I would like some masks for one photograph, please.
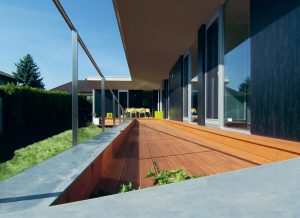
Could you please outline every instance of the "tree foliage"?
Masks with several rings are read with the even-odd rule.
[[[13,73],[13,77],[14,76],[18,83],[24,86],[28,86],[38,88],[44,89],[44,85],[42,81],[41,75],[39,71],[39,69],[33,58],[30,54],[28,54],[22,58],[19,62],[15,64],[17,68],[15,73],[14,71]]]

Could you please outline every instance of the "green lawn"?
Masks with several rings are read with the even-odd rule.
[[[0,181],[4,180],[17,174],[25,170],[64,151],[72,147],[72,132],[73,131],[69,130],[39,142],[35,143],[24,148],[19,149],[15,151],[14,157],[10,160],[0,164]],[[92,125],[83,128],[79,128],[78,133],[78,143],[81,143],[91,138],[92,138],[101,133],[101,129]]]

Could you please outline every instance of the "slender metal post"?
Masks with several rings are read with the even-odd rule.
[[[115,126],[115,102],[114,95],[112,95],[113,105],[113,112],[112,116],[113,122],[113,126]]]
[[[104,77],[101,77],[101,109],[102,125],[102,132],[106,131],[105,130],[105,81]]]
[[[73,146],[77,145],[78,131],[78,92],[78,66],[78,35],[76,31],[74,30],[72,30],[72,144]]]
[[[221,6],[219,10],[219,15],[218,20],[219,18],[219,39],[218,37],[219,42],[218,55],[219,56],[218,77],[219,82],[218,83],[218,96],[219,94],[218,101],[218,112],[219,124],[220,128],[223,128],[224,126],[224,6]]]
[[[95,89],[93,89],[92,94],[92,116],[94,119],[95,115]]]
[[[122,114],[121,110],[122,110],[120,105],[118,105],[119,115],[119,124],[121,124],[121,112]]]
[[[98,73],[103,79],[103,88],[105,85],[104,76],[93,57],[86,46],[84,42],[80,36],[75,28],[75,27],[61,4],[59,0],[52,0],[55,5],[65,21],[72,32],[73,47],[73,51],[72,55],[73,59],[73,68],[72,66],[73,71],[72,90],[72,94],[76,92],[76,95],[72,95],[72,121],[73,137],[74,141],[73,144],[77,144],[77,139],[78,119],[78,108],[73,105],[78,105],[77,93],[78,67],[78,44],[80,45]],[[104,112],[104,116],[102,113],[103,125],[103,130],[105,127],[105,110]],[[108,90],[114,95],[112,90],[109,84],[107,82],[106,86]],[[117,104],[120,104],[119,99],[114,98],[117,102]],[[128,105],[128,95],[127,97],[127,107]],[[104,102],[105,95],[103,91],[104,96],[103,100]],[[105,103],[102,107],[104,109],[105,107]],[[73,119],[77,118],[77,122]],[[76,75],[76,79],[75,80],[74,75]],[[77,123],[77,128],[75,128],[76,124]]]
[[[191,82],[192,78],[192,52],[191,47],[188,52],[188,73],[187,71],[188,75],[188,100],[187,98],[188,102],[188,122],[191,123],[192,121],[192,109],[191,111],[192,107],[192,80]]]
[[[3,111],[2,106],[3,108],[2,98],[0,98],[0,134],[2,134],[3,130]]]
[[[122,122],[125,122],[125,112],[122,108],[122,116],[123,114],[122,118]]]

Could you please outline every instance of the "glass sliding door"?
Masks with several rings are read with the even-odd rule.
[[[197,123],[198,121],[198,76],[195,76],[191,81],[192,88],[191,97],[191,102],[192,100],[191,107],[191,121]]]
[[[206,52],[206,119],[208,124],[210,119],[218,122],[218,101],[219,79],[218,75],[219,69],[218,70],[219,64],[219,22],[217,17],[207,28],[207,37]]]
[[[224,10],[224,68],[225,66],[224,73],[225,73],[224,80],[224,126],[238,128],[249,129],[250,123],[250,94],[249,96],[250,78],[250,0],[246,0],[242,1],[238,0],[229,0],[225,3]]]
[[[189,57],[187,54],[183,59],[183,117],[184,119],[188,119],[188,94],[189,74]]]

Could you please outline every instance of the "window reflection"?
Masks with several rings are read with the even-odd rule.
[[[248,0],[243,1],[235,0],[228,0],[225,5],[225,54],[224,58],[225,72],[224,82],[225,88],[225,126],[239,128],[249,128],[250,122],[250,111],[249,104],[250,100],[249,91],[251,78],[250,77],[250,41],[249,37],[250,21],[250,1]]]
[[[198,120],[198,110],[197,112],[198,108],[198,76],[194,76],[196,77],[192,78],[191,82],[192,86],[191,99],[192,100],[191,105],[192,106],[191,109],[191,120],[192,122],[196,122],[197,124]]]

